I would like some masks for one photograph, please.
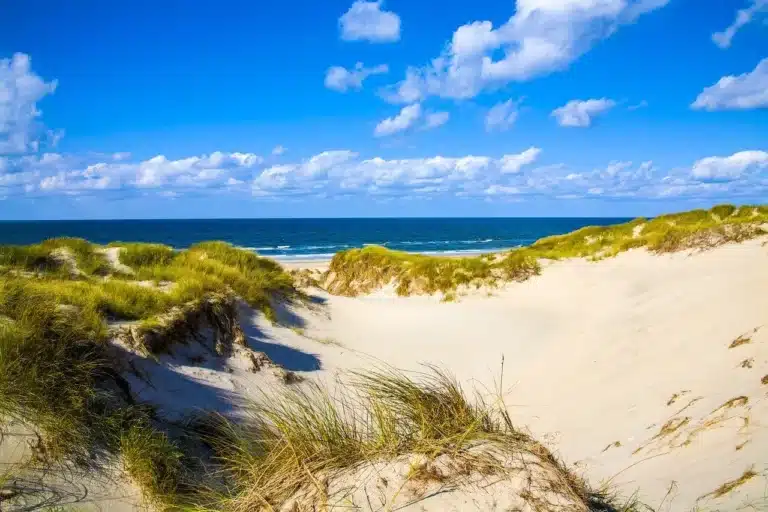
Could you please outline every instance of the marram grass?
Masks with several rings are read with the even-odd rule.
[[[765,234],[768,230],[768,207],[720,205],[708,210],[700,210],[660,216],[652,219],[639,218],[626,223],[610,226],[588,226],[567,234],[545,237],[526,247],[515,248],[501,253],[459,258],[432,256],[395,251],[382,247],[372,246],[339,252],[332,259],[325,285],[331,293],[356,297],[393,283],[398,295],[430,294],[441,292],[449,301],[455,299],[455,292],[464,286],[495,286],[504,282],[525,280],[540,273],[539,259],[585,258],[596,260],[612,257],[631,249],[644,248],[657,254],[687,250],[704,250],[730,242],[740,242]]]
[[[591,510],[610,511],[640,511],[634,506],[617,506],[619,499],[593,489],[556,459],[545,447],[514,426],[500,397],[488,403],[479,395],[468,397],[455,378],[438,368],[428,367],[424,373],[405,373],[389,368],[349,374],[341,394],[333,395],[325,388],[314,384],[286,389],[283,394],[253,405],[247,420],[236,423],[221,416],[210,416],[207,421],[208,440],[228,485],[212,498],[212,508],[241,512],[258,510],[311,510],[322,509],[326,483],[355,469],[416,456],[427,466],[440,457],[449,457],[465,473],[478,472],[498,480],[517,476],[526,468],[509,461],[534,460],[534,464],[556,475],[556,484],[550,481],[531,484],[531,491],[539,485]],[[314,494],[321,504],[309,505],[301,500]],[[352,485],[366,485],[356,480]],[[443,475],[448,482],[452,476]]]
[[[184,343],[202,325],[211,325],[222,344],[243,342],[237,319],[236,296],[273,318],[272,300],[289,299],[297,295],[291,278],[277,263],[220,242],[200,244],[183,252],[152,244],[118,244],[120,261],[132,267],[129,275],[112,267],[102,248],[79,239],[54,239],[30,246],[0,246],[0,417],[26,423],[40,438],[33,448],[35,464],[57,464],[66,460],[89,468],[117,456],[128,475],[137,483],[149,501],[164,505],[183,502],[186,459],[149,408],[134,403],[107,343],[115,323],[135,322],[137,337],[147,352],[164,352],[170,343]]]

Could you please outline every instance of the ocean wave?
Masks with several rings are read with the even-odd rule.
[[[392,242],[393,245],[439,245],[462,244],[476,244],[489,243],[497,240],[490,238],[485,239],[456,240],[437,240],[415,241],[404,241]]]
[[[498,249],[494,246],[502,243],[505,248],[517,244],[510,240],[502,240],[490,238],[483,239],[453,240],[438,240],[416,241],[411,240],[399,241],[369,242],[358,245],[354,244],[301,245],[292,246],[288,245],[253,247],[246,246],[240,248],[251,251],[262,252],[268,256],[286,258],[327,257],[345,249],[356,247],[383,246],[403,250],[428,254],[456,253],[467,252],[479,252]],[[493,247],[489,247],[481,249],[460,249],[461,246],[484,244],[490,244],[496,242]],[[423,248],[427,249],[436,246],[452,246],[457,248],[444,247],[445,249],[419,250]],[[313,252],[319,250],[323,252]]]
[[[239,246],[235,246],[238,248],[244,250],[253,251],[274,250],[277,248],[273,247],[257,247]]]
[[[301,246],[297,248],[297,250],[310,249],[324,249],[345,248],[353,247],[351,246],[346,244],[342,244],[340,245],[328,245],[306,246]]]
[[[295,252],[299,251],[323,249],[340,249],[353,247],[350,245],[345,244],[341,245],[315,245],[299,246],[293,247],[288,245],[256,247],[238,246],[241,249],[253,251],[286,251]]]

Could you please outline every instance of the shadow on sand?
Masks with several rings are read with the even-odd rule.
[[[241,326],[251,349],[264,353],[275,363],[290,371],[310,372],[320,370],[322,366],[320,360],[317,356],[283,344],[272,342],[271,339],[257,323],[257,319],[262,317],[258,314],[254,314],[252,310],[240,310]],[[275,309],[278,324],[285,327],[296,329],[303,329],[306,325],[305,320],[291,309],[289,305],[281,303],[276,303],[272,305]]]

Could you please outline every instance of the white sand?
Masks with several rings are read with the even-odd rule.
[[[326,271],[330,263],[330,259],[277,259],[278,262],[285,268],[289,270],[300,269],[304,269]]]
[[[494,297],[470,296],[457,303],[441,303],[433,297],[398,298],[382,292],[363,298],[326,297],[330,319],[309,316],[308,336],[333,338],[345,347],[347,361],[339,348],[317,344],[314,349],[327,369],[332,370],[351,364],[371,364],[372,359],[349,359],[349,351],[359,351],[398,367],[415,369],[423,362],[443,365],[465,382],[490,387],[499,379],[502,354],[505,360],[504,384],[512,416],[596,484],[609,479],[628,495],[639,489],[640,499],[661,510],[719,509],[728,511],[766,497],[768,486],[768,407],[762,377],[768,373],[768,247],[761,240],[722,247],[705,253],[657,256],[638,250],[596,263],[577,260],[549,264],[541,276],[496,292]],[[704,496],[752,468],[760,474],[721,498]],[[685,425],[667,435],[657,435],[666,422]],[[741,334],[752,337],[751,343],[728,349]],[[740,397],[733,406],[720,408],[725,402]],[[741,362],[751,359],[752,368],[742,368]],[[666,405],[676,393],[683,395]]]

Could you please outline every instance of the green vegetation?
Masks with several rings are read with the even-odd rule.
[[[424,469],[440,458],[451,460],[452,473],[438,473],[442,482],[459,482],[471,472],[477,471],[495,480],[530,473],[532,494],[536,493],[538,476],[549,475],[540,482],[549,492],[605,511],[620,510],[605,503],[601,494],[592,490],[556,460],[548,450],[514,426],[501,400],[489,405],[479,397],[470,401],[454,378],[432,367],[427,373],[413,376],[391,370],[354,373],[342,397],[332,397],[324,388],[309,384],[301,388],[288,388],[281,396],[254,407],[250,421],[235,423],[222,417],[213,417],[208,424],[209,440],[230,484],[218,498],[215,508],[237,511],[277,510],[293,502],[293,510],[304,510],[301,499],[314,493],[321,502],[327,500],[327,479],[341,476],[376,463],[416,458]],[[417,479],[417,470],[410,479]],[[365,508],[365,501],[357,507]]]
[[[134,402],[107,342],[109,337],[130,332],[130,341],[153,355],[167,350],[172,343],[184,343],[204,327],[210,327],[216,337],[217,351],[245,341],[237,319],[236,296],[273,318],[271,299],[297,297],[291,278],[274,262],[220,242],[204,243],[182,252],[151,244],[129,244],[120,250],[120,260],[133,263],[130,274],[112,267],[104,249],[79,239],[54,239],[30,246],[0,246],[0,418],[21,421],[40,436],[33,448],[35,463],[44,465],[66,461],[90,467],[118,455],[125,469],[152,501],[166,503],[178,501],[186,463],[175,441],[169,439],[151,410]],[[127,331],[114,331],[110,324],[136,320]],[[165,287],[141,280],[150,276],[166,281]]]
[[[399,295],[447,293],[462,285],[494,285],[499,281],[522,281],[541,272],[537,260],[525,251],[510,252],[499,258],[471,257],[461,258],[439,257],[395,251],[377,246],[368,246],[361,249],[351,249],[337,253],[331,262],[325,287],[332,293],[351,296],[367,293],[393,282]]]
[[[539,240],[529,247],[538,257],[556,259],[579,257],[598,259],[614,256],[629,249],[644,247],[656,253],[674,252],[691,249],[708,249],[730,242],[740,242],[768,232],[762,225],[768,222],[768,211],[764,207],[748,206],[718,205],[709,210],[699,210],[659,216],[650,220],[639,218],[627,223],[611,226],[594,226],[586,227],[568,234],[548,237]]]
[[[568,234],[545,237],[527,247],[517,248],[499,254],[460,258],[421,255],[395,251],[375,246],[338,252],[332,260],[325,284],[330,293],[351,296],[363,295],[393,282],[399,295],[428,294],[439,292],[453,300],[456,290],[463,286],[495,286],[502,282],[526,280],[540,272],[539,259],[585,258],[596,260],[615,256],[630,249],[645,248],[655,253],[666,253],[687,250],[705,250],[730,242],[741,242],[767,233],[768,207],[720,205],[711,209],[664,215],[650,220],[641,218],[626,223],[610,226],[588,226]]]
[[[176,503],[180,500],[178,494],[183,486],[185,473],[184,455],[177,445],[170,440],[166,433],[155,430],[147,421],[138,421],[121,432],[119,447],[123,462],[124,469],[133,480],[140,488],[149,502],[159,505]]]
[[[129,243],[113,242],[109,246],[120,248],[119,261],[123,264],[133,268],[170,264],[175,255],[175,251],[170,247],[162,244],[144,243]]]
[[[9,267],[24,271],[34,272],[93,275],[103,275],[109,272],[109,265],[104,255],[98,252],[95,246],[84,240],[76,238],[56,238],[47,240],[39,244],[24,246],[16,246],[10,245],[0,246],[0,269]]]

